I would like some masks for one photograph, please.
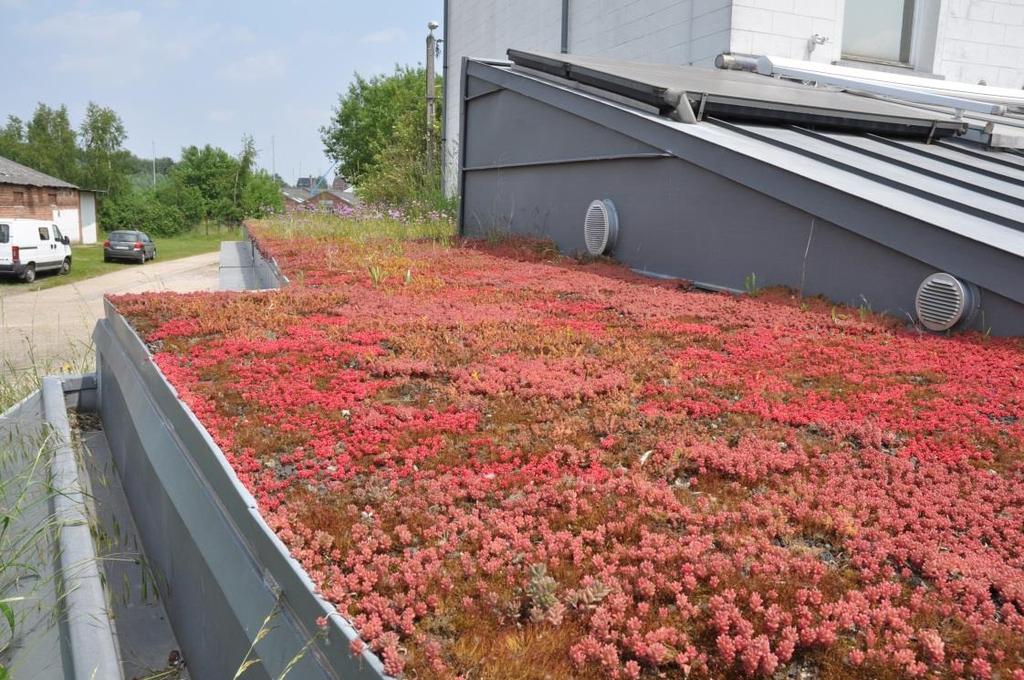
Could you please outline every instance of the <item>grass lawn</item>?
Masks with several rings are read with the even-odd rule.
[[[64,277],[54,273],[40,273],[33,284],[28,285],[15,278],[6,277],[0,278],[0,290],[7,289],[11,292],[26,290],[40,290],[56,286],[80,281],[105,274],[119,271],[125,267],[137,267],[137,264],[125,261],[104,262],[102,242],[106,236],[101,235],[96,245],[73,245],[73,262],[71,272]],[[155,237],[157,248],[157,262],[182,258],[218,250],[220,242],[224,240],[234,240],[242,238],[240,229],[228,229],[214,230],[209,233],[197,231],[174,237]]]

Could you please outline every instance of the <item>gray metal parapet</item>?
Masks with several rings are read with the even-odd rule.
[[[85,506],[77,460],[73,450],[63,382],[60,377],[47,377],[43,379],[42,395],[45,418],[52,430],[55,451],[51,463],[52,486],[61,491],[52,498],[54,516],[59,525],[57,545],[63,601],[63,623],[67,632],[69,665],[74,679],[79,680],[103,679],[120,680],[123,676],[115,635],[107,606],[107,602]]]
[[[289,279],[283,274],[274,257],[263,254],[246,225],[244,229],[246,240],[222,242],[221,247],[219,269],[220,290],[230,291],[269,290],[281,288],[289,284]]]
[[[381,661],[366,649],[354,657],[349,649],[359,634],[317,591],[309,577],[262,518],[256,501],[241,483],[217,444],[156,366],[144,342],[108,301],[105,316],[94,330],[101,415],[114,460],[166,608],[191,673],[198,679],[233,678],[245,659],[260,659],[244,676],[271,680],[291,667],[291,678],[373,680],[385,677]],[[316,624],[321,616],[329,621],[324,629]]]

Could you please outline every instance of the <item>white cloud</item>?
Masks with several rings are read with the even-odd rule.
[[[33,39],[43,38],[52,45],[50,67],[54,72],[73,73],[107,82],[125,83],[156,72],[170,64],[186,62],[205,46],[219,43],[242,44],[251,42],[255,36],[245,26],[227,26],[214,23],[198,27],[174,26],[157,21],[137,9],[108,11],[90,11],[75,9],[54,14],[36,23],[27,23],[20,26],[23,33]]]
[[[225,65],[219,69],[218,74],[224,79],[246,82],[250,82],[278,78],[283,76],[286,71],[286,61],[282,55],[275,51],[267,51],[250,55]]]
[[[373,32],[365,35],[359,40],[360,44],[389,44],[401,41],[406,38],[406,33],[403,29],[390,28]]]

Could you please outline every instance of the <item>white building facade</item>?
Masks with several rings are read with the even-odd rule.
[[[445,133],[446,185],[452,194],[456,190],[460,123],[461,58],[465,57],[502,59],[509,48],[607,57],[646,62],[711,66],[719,53],[762,54],[934,77],[1013,88],[1024,88],[1024,0],[447,0],[445,4]]]

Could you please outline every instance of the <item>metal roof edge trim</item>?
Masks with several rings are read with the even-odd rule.
[[[757,158],[692,132],[701,125],[676,124],[635,109],[519,72],[468,59],[464,75],[481,78],[527,97],[558,108],[669,153],[679,158],[799,209],[821,217],[844,229],[945,271],[951,272],[1017,302],[1024,303],[1024,269],[1021,265],[1022,254],[1013,253],[827,184]],[[899,234],[872,226],[882,218],[894,215],[905,221],[909,233]],[[977,257],[948,257],[949,252],[963,252],[964,248],[989,254],[989,260]],[[876,219],[871,219],[867,212],[875,213]],[[774,171],[765,174],[766,166]],[[944,248],[934,247],[941,241]]]
[[[77,680],[99,677],[118,680],[124,677],[113,621],[107,606],[106,593],[86,508],[86,499],[75,454],[72,448],[72,439],[62,379],[57,376],[46,376],[42,382],[43,414],[54,435],[54,453],[50,465],[52,484],[58,492],[52,499],[53,511],[58,522],[57,535],[59,572],[64,596],[64,622],[67,632],[65,652],[70,662],[70,675]]]
[[[219,446],[159,369],[145,344],[128,322],[109,301],[104,300],[106,315],[97,325],[93,335],[100,365],[112,365],[123,389],[128,386],[139,398],[129,402],[129,410],[147,409],[163,424],[162,432],[137,432],[144,444],[171,446],[179,453],[176,457],[163,457],[162,465],[176,467],[181,475],[195,476],[212,498],[219,511],[217,518],[210,517],[208,522],[223,521],[246,552],[246,561],[257,571],[251,573],[277,601],[286,620],[277,622],[276,631],[286,622],[292,638],[313,643],[307,650],[326,677],[364,678],[370,680],[386,678],[381,660],[366,647],[357,658],[351,655],[350,644],[359,637],[358,631],[320,594],[309,576],[262,517],[255,499],[241,482]],[[223,568],[213,574],[219,583],[238,583],[240,563],[214,560],[213,568]],[[254,644],[261,621],[236,619],[237,607],[230,612],[222,612],[245,630]],[[328,619],[328,637],[321,640],[313,624],[319,615]],[[187,659],[185,636],[175,627]],[[208,529],[204,526],[188,526],[189,531],[203,533]],[[299,651],[300,646],[285,652],[285,662]],[[184,588],[184,583],[171,583],[171,594]],[[272,635],[254,647],[261,659],[267,654],[258,652]],[[144,446],[141,455],[159,457]],[[139,416],[129,414],[131,428]],[[223,592],[225,599],[232,603],[232,593]],[[198,554],[195,558],[209,560],[209,555]],[[105,380],[100,379],[101,401]],[[150,536],[150,541],[163,538]]]

